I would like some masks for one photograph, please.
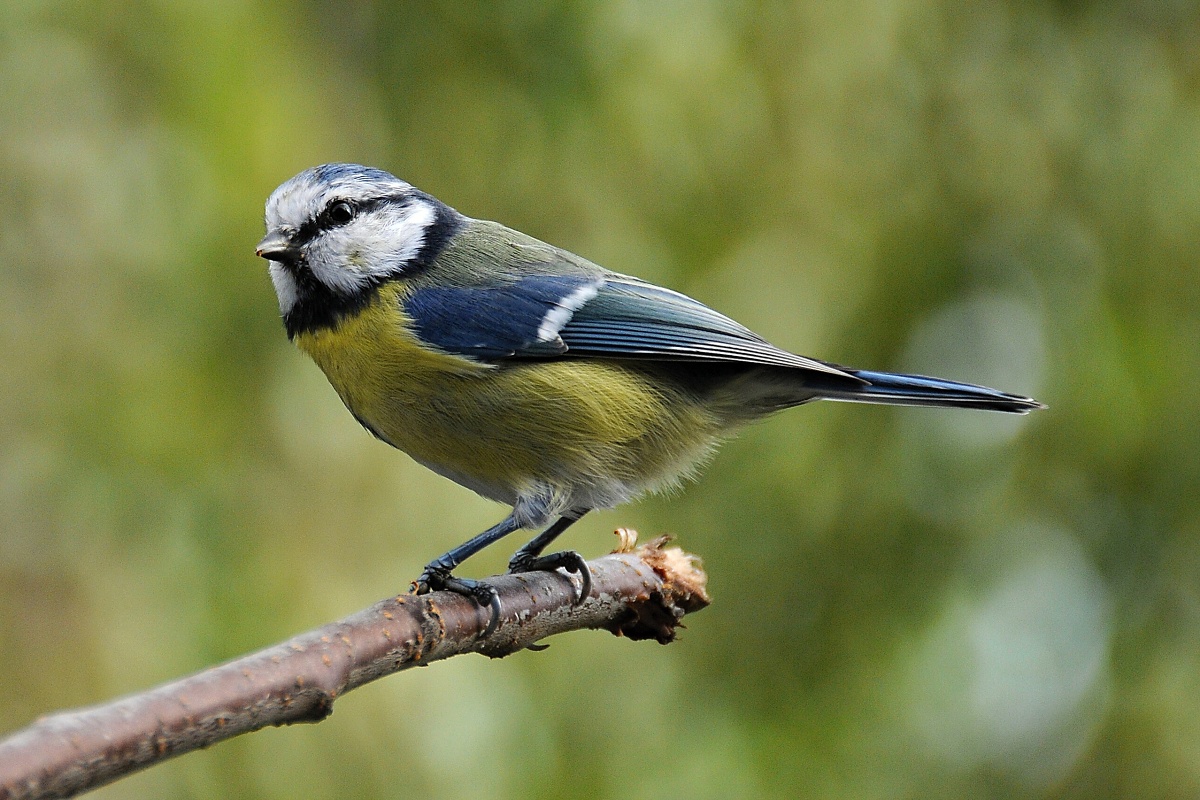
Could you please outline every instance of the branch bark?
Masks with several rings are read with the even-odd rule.
[[[365,610],[282,643],[144,692],[101,705],[49,715],[0,741],[0,800],[69,797],[167,759],[262,727],[320,721],[331,713],[334,701],[352,689],[389,674],[471,651],[501,658],[555,634],[577,629],[603,629],[628,638],[671,642],[683,616],[708,604],[704,576],[695,559],[676,548],[663,548],[664,538],[632,550],[632,538],[623,535],[623,550],[589,562],[593,577],[592,593],[581,605],[574,605],[578,579],[562,573],[528,573],[490,578],[501,596],[502,620],[492,635],[480,639],[491,614],[468,599],[445,591],[419,597],[406,595],[386,599]]]

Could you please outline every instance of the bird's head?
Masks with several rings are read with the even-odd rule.
[[[258,244],[256,254],[270,262],[270,275],[285,319],[307,304],[321,307],[353,301],[417,264],[436,239],[443,239],[448,226],[453,226],[458,214],[438,201],[385,171],[353,164],[335,163],[309,168],[279,186],[268,199],[265,213],[266,235]]]

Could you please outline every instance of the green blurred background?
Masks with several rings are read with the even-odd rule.
[[[793,350],[850,365],[931,373],[1035,395],[1051,408],[1030,417],[824,404],[787,413],[748,430],[685,492],[590,516],[565,538],[590,556],[612,547],[615,526],[672,534],[704,559],[715,601],[671,648],[582,633],[497,663],[471,656],[382,681],[344,698],[324,724],[266,731],[184,757],[99,791],[101,798],[1194,797],[1200,794],[1200,418],[1200,10],[1194,2],[504,2],[5,2],[0,24],[0,731],[44,713],[148,687],[342,616],[406,586],[428,559],[499,519],[503,510],[420,468],[360,430],[316,369],[286,342],[264,264],[254,257],[265,197],[282,181],[314,163],[348,159],[388,169],[470,215],[496,219],[608,265],[693,294]],[[467,575],[501,570],[511,547],[472,560]]]

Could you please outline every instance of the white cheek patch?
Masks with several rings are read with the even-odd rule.
[[[555,340],[564,326],[570,321],[575,312],[596,296],[603,285],[604,280],[598,280],[592,283],[585,284],[559,300],[556,305],[547,312],[543,318],[537,332],[538,341],[549,342]]]
[[[380,277],[394,274],[416,258],[424,244],[426,231],[435,222],[436,214],[432,206],[423,201],[414,201],[405,207],[396,209],[385,208],[375,213],[365,215],[343,229],[353,236],[352,246],[346,253],[351,265],[363,274]]]
[[[317,280],[341,294],[353,294],[366,288],[380,279],[398,275],[419,253],[425,241],[427,229],[436,221],[436,212],[431,205],[423,201],[415,201],[403,207],[382,207],[361,216],[346,225],[327,231],[310,245],[307,262]]]

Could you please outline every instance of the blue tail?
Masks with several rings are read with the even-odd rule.
[[[846,372],[866,382],[862,385],[820,391],[820,397],[837,401],[919,406],[971,408],[1021,414],[1046,406],[1030,398],[1003,392],[990,388],[931,377],[847,369]]]

